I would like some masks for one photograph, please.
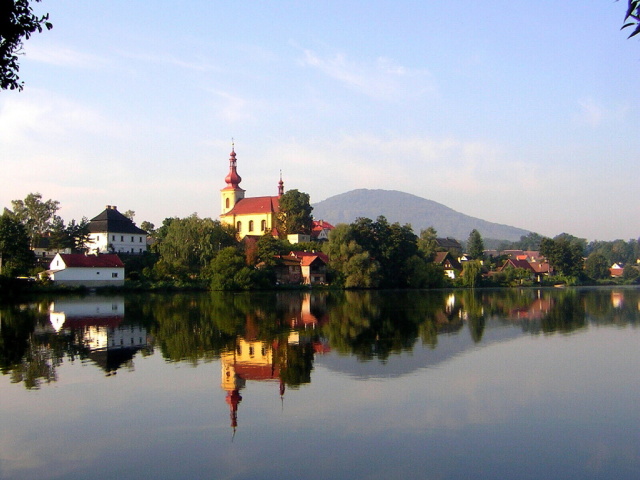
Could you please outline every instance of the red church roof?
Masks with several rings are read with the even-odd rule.
[[[262,197],[252,197],[240,199],[235,205],[233,209],[226,213],[224,216],[235,215],[260,214],[271,213],[277,213],[279,210],[279,197],[275,196],[266,196]]]

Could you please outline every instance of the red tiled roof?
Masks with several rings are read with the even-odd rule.
[[[312,224],[312,231],[327,229],[330,230],[334,229],[335,227],[329,223],[323,220],[314,220]]]
[[[79,254],[59,254],[67,268],[124,268],[124,265],[118,255],[114,254],[89,255]]]
[[[508,267],[510,265],[514,268],[521,268],[535,272],[535,270],[529,262],[525,260],[520,260],[511,258],[507,260],[500,270],[501,271]]]
[[[279,211],[279,197],[265,196],[263,197],[252,197],[240,199],[235,205],[233,209],[226,213],[224,216],[235,215],[258,214],[271,213],[275,213]]]
[[[315,252],[295,251],[291,251],[290,255],[295,257],[301,260],[301,264],[304,266],[309,265],[317,258],[319,258],[327,264],[329,263],[329,257],[325,253],[321,252]]]

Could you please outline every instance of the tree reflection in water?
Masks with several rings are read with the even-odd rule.
[[[223,369],[223,389],[231,394],[227,400],[236,410],[241,398],[239,391],[247,380],[274,381],[281,392],[310,382],[315,355],[332,351],[340,355],[353,355],[360,361],[390,362],[391,356],[411,351],[417,343],[437,349],[439,335],[461,335],[465,326],[474,344],[481,343],[487,328],[512,325],[529,334],[569,333],[588,328],[588,324],[634,326],[638,323],[640,298],[638,289],[519,289],[440,291],[369,291],[248,293],[232,294],[228,293],[69,297],[22,304],[0,305],[0,371],[29,390],[57,380],[57,368],[64,362],[91,361],[109,376],[124,366],[133,369],[136,355],[148,355],[159,352],[166,361],[193,364],[218,360],[234,371]]]

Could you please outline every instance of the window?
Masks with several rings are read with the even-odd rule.
[[[229,198],[226,198],[225,203],[225,208],[227,208],[228,209],[230,205],[230,201]]]
[[[100,236],[98,235],[97,234],[96,241],[100,241]]]
[[[251,220],[249,221],[248,230],[250,232],[252,232],[254,227],[254,223],[253,220]]]
[[[118,273],[114,272],[112,274],[112,278],[116,278],[118,277]]]
[[[237,228],[238,233],[241,232],[241,223],[239,220],[237,223],[236,229]]]
[[[131,238],[131,242],[134,242],[134,238],[133,235]]]
[[[142,237],[139,237],[139,242],[142,243]]]
[[[266,230],[266,220],[262,220],[261,223],[261,230],[264,231]]]
[[[121,236],[121,241],[120,239],[121,242],[124,241],[123,236]]]
[[[112,241],[115,241],[115,235],[112,235]]]

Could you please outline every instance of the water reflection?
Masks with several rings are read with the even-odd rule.
[[[493,332],[486,341],[487,333],[510,327],[510,334],[566,334],[584,330],[590,325],[638,325],[640,297],[638,288],[572,289],[471,291],[357,292],[291,292],[248,294],[199,294],[65,297],[53,300],[0,306],[0,370],[13,381],[33,390],[58,379],[58,367],[65,361],[92,362],[103,374],[112,375],[124,366],[132,372],[136,355],[148,355],[158,350],[166,361],[194,364],[219,359],[222,365],[222,383],[234,416],[241,400],[240,391],[247,381],[273,381],[282,393],[286,387],[296,388],[311,381],[314,360],[318,354],[332,352],[364,362],[374,360],[386,364],[421,345],[435,351],[443,337],[454,335],[468,338],[465,348],[472,348],[497,337]]]

